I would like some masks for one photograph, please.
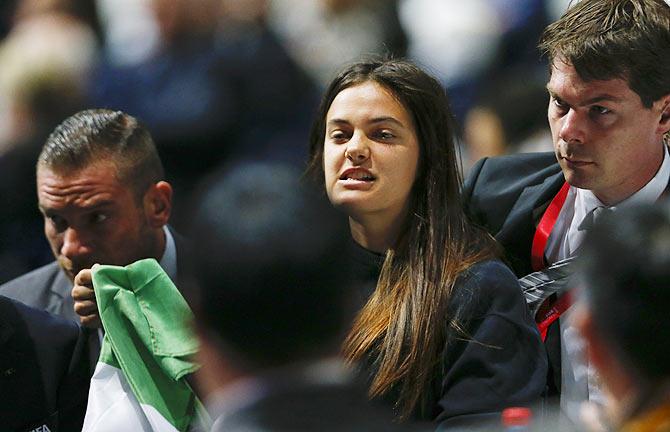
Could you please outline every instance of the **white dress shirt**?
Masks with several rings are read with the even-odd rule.
[[[581,245],[586,231],[578,229],[586,215],[598,207],[605,207],[613,211],[633,205],[654,202],[658,200],[670,182],[670,156],[666,147],[662,164],[655,176],[641,189],[626,199],[612,206],[606,206],[589,190],[570,187],[563,206],[547,242],[545,256],[549,264],[574,256]],[[596,372],[586,361],[584,341],[572,323],[574,308],[570,307],[560,318],[561,356],[561,410],[573,423],[577,423],[582,402],[587,401],[603,405],[603,398]]]

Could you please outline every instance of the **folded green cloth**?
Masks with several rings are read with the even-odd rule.
[[[155,259],[145,259],[124,267],[97,265],[92,268],[93,284],[100,316],[105,332],[96,376],[101,363],[121,370],[135,397],[146,414],[145,406],[149,408],[148,420],[154,430],[154,409],[165,420],[177,430],[186,431],[202,406],[183,376],[196,370],[199,366],[192,359],[198,348],[197,340],[191,329],[192,312],[178,290]]]

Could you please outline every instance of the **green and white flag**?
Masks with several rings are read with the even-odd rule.
[[[202,406],[184,377],[198,368],[191,358],[198,348],[197,341],[188,324],[193,317],[189,307],[170,279],[154,259],[145,259],[125,267],[109,266],[93,266],[92,276],[98,308],[105,332],[100,356],[91,382],[87,410],[83,428],[84,432],[157,431],[186,431]]]

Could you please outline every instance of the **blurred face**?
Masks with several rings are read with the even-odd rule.
[[[67,172],[56,171],[44,166],[39,167],[37,173],[37,184],[39,208],[44,217],[45,235],[59,264],[71,280],[81,269],[90,268],[94,263],[119,265],[127,265],[141,258],[156,257],[156,233],[151,228],[146,216],[145,207],[149,203],[138,203],[131,188],[117,180],[115,165],[111,162],[99,162],[79,170]]]
[[[343,90],[334,98],[326,117],[326,129],[323,160],[327,193],[332,204],[343,209],[351,216],[377,214],[394,217],[406,211],[410,193],[416,176],[420,150],[412,118],[405,108],[387,89],[373,82],[367,82]]]
[[[649,109],[644,107],[639,96],[630,89],[626,80],[618,79],[585,82],[578,75],[573,67],[557,59],[552,66],[552,76],[547,86],[550,96],[548,115],[556,156],[568,183],[575,187],[592,190],[603,203],[611,205],[619,202],[641,189],[656,173],[663,159],[662,133],[668,128],[662,114],[670,102],[667,97],[659,100]]]

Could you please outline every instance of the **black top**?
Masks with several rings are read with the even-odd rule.
[[[474,265],[460,276],[454,288],[444,325],[448,327],[448,322],[455,317],[470,338],[464,338],[461,333],[449,326],[444,344],[443,360],[435,369],[432,387],[426,390],[432,396],[426,406],[416,410],[414,414],[415,419],[434,421],[445,427],[483,422],[499,423],[499,414],[502,409],[512,406],[530,406],[539,400],[546,386],[547,359],[536,325],[531,317],[514,274],[500,260],[488,260]],[[361,286],[361,305],[365,302],[375,288],[384,257],[356,245],[352,253],[352,268]],[[376,370],[374,358],[360,366],[369,381]],[[392,393],[384,398],[390,403],[396,402]]]

